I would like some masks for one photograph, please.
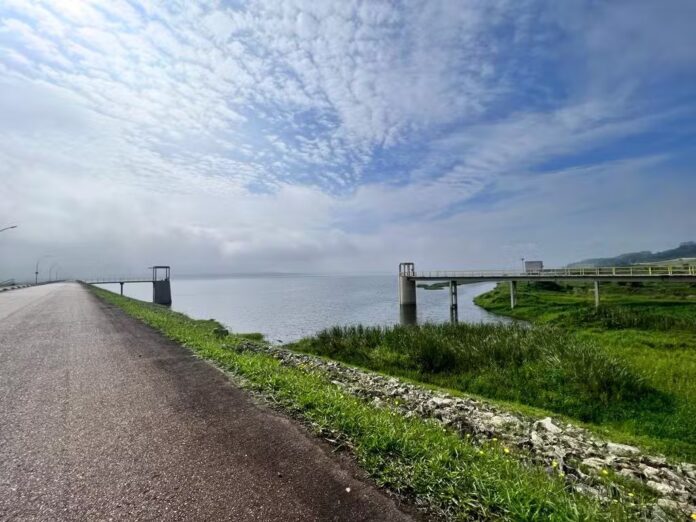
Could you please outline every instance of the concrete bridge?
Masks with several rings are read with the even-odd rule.
[[[449,282],[450,294],[450,314],[453,321],[457,322],[457,285],[486,282],[510,282],[511,309],[517,304],[516,286],[518,281],[558,282],[577,281],[594,283],[595,306],[599,306],[600,298],[600,290],[599,286],[601,282],[653,282],[658,281],[681,282],[696,282],[696,265],[676,266],[644,265],[621,267],[563,268],[528,271],[502,270],[450,271],[427,271],[417,272],[413,262],[404,262],[399,264],[399,301],[402,308],[402,317],[409,317],[411,307],[415,317],[416,297],[416,285],[418,281],[437,282]]]
[[[148,268],[151,270],[151,276],[138,275],[132,276],[112,276],[82,280],[86,284],[120,284],[120,294],[123,295],[123,288],[125,283],[151,283],[153,286],[153,303],[170,306],[172,302],[171,296],[170,275],[171,270],[170,266],[162,265],[157,265]]]

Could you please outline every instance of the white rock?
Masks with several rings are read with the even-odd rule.
[[[492,426],[497,427],[502,427],[515,421],[510,416],[505,416],[499,415],[501,416],[492,416],[488,421]]]
[[[538,429],[542,429],[550,433],[555,434],[559,433],[563,430],[561,428],[555,425],[550,417],[545,418],[540,420],[534,423],[534,427]]]
[[[629,468],[625,468],[618,471],[619,475],[629,478],[635,478],[639,475],[638,474]]]
[[[588,486],[584,484],[578,484],[574,486],[575,491],[592,496],[598,498],[601,496],[598,490],[592,487]]]
[[[672,500],[667,499],[663,498],[660,498],[657,502],[657,504],[661,507],[672,510],[677,511],[679,511],[681,507],[678,503]]]
[[[372,405],[376,406],[377,407],[383,407],[385,404],[383,400],[377,397],[375,397],[372,401]]]
[[[452,399],[439,397],[432,397],[429,402],[432,406],[437,407],[444,407],[452,405],[453,401]]]
[[[602,459],[594,457],[583,459],[582,464],[590,468],[598,470],[606,467],[606,463]]]
[[[648,456],[646,457],[645,458],[646,462],[652,466],[663,466],[667,464],[667,459],[664,457],[652,456]]]
[[[530,437],[530,439],[534,447],[535,446],[540,447],[544,445],[544,441],[538,433],[534,431],[532,431]]]
[[[643,475],[649,478],[658,476],[660,472],[660,470],[646,465],[642,465],[640,468]]]
[[[612,454],[619,456],[631,456],[638,455],[642,452],[638,448],[629,445],[607,442],[606,449]]]
[[[652,506],[651,515],[651,519],[650,517],[651,522],[669,522],[669,518],[662,508],[656,504]]]
[[[682,477],[668,469],[661,469],[661,475],[666,478],[673,482],[680,483],[684,482]]]
[[[648,480],[646,485],[656,491],[664,495],[668,495],[672,494],[676,492],[675,488],[666,484],[658,482],[652,480]]]

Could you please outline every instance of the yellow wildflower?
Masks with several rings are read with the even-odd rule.
[[[607,474],[608,476],[608,471],[606,469],[602,469],[601,474],[606,476]]]
[[[552,468],[556,468],[558,466],[558,462],[554,460],[551,464]]]
[[[511,451],[507,448],[504,448],[504,453],[509,454],[510,452]]]
[[[691,519],[694,520],[696,520],[696,513],[692,513],[691,515]]]

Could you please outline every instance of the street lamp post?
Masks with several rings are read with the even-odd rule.
[[[0,232],[3,232],[8,230],[17,228],[17,225],[11,225],[6,227],[0,228]]]
[[[41,260],[46,258],[53,257],[52,255],[45,255],[38,258],[36,263],[35,270],[35,284],[39,284],[38,283],[39,265]]]

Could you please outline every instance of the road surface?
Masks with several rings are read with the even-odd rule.
[[[301,426],[255,403],[246,392],[233,386],[222,373],[117,309],[104,304],[77,283],[63,283],[0,293],[0,520],[194,519],[199,520],[406,520],[410,518],[393,501],[363,479],[351,460],[333,455],[329,447],[306,433]]]

